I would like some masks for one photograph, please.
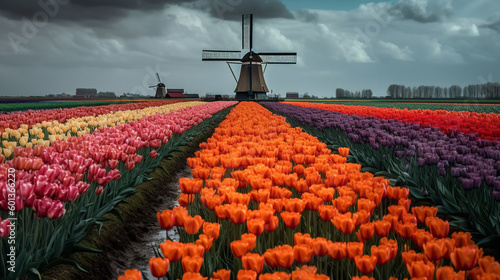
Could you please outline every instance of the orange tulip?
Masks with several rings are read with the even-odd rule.
[[[205,249],[202,245],[198,244],[189,243],[185,243],[183,247],[183,254],[182,252],[183,257],[186,256],[196,256],[203,257],[204,251],[205,253]]]
[[[433,239],[434,239],[433,235],[429,232],[422,229],[416,229],[418,230],[414,233],[413,238],[414,241],[417,246],[422,249],[424,245],[424,244]]]
[[[250,251],[248,242],[241,240],[238,240],[231,242],[230,245],[231,250],[234,256],[238,258],[241,258]]]
[[[284,211],[280,213],[280,214],[284,222],[286,227],[290,228],[294,228],[297,227],[300,222],[301,217],[301,213],[299,212],[294,212]]]
[[[284,199],[283,201],[286,211],[295,212],[297,212],[302,213],[305,208],[305,203],[302,199],[296,198],[292,199]]]
[[[150,270],[152,275],[157,278],[161,278],[165,276],[166,275],[168,271],[169,263],[170,263],[168,259],[164,259],[160,257],[154,257],[150,259],[149,264]]]
[[[329,248],[328,243],[326,238],[318,237],[319,238],[314,238],[312,241],[313,250],[315,255],[321,257],[322,257],[328,254],[329,250]]]
[[[409,194],[409,190],[408,188],[400,187],[396,187],[388,186],[387,189],[387,195],[389,199],[395,200],[397,201],[401,199],[401,198],[408,199]]]
[[[455,272],[453,268],[449,266],[444,266],[436,269],[436,280],[460,280],[465,279],[465,273],[466,272],[462,271],[459,273]]]
[[[293,248],[295,262],[296,261],[299,263],[305,264],[310,262],[312,258],[314,253],[313,249],[310,245],[304,244],[298,244],[300,245],[295,245]]]
[[[398,206],[400,206],[404,207],[406,212],[408,212],[410,208],[411,202],[411,200],[410,199],[406,199],[402,198],[403,199],[398,200]]]
[[[229,214],[228,207],[230,205],[219,205],[215,207],[215,212],[218,218],[224,220],[228,218]]]
[[[396,205],[392,205],[388,207],[388,212],[393,215],[397,217],[399,221],[402,221],[403,215],[404,213],[405,215],[406,211],[405,207]]]
[[[349,234],[353,233],[355,229],[356,223],[358,217],[357,214],[353,214],[349,212],[345,214],[340,214],[336,216],[332,219],[332,221],[336,228],[342,232],[344,234]]]
[[[380,245],[384,245],[388,246],[391,250],[391,259],[395,258],[396,255],[398,250],[398,246],[396,240],[392,239],[388,239],[385,237],[383,237],[380,241]]]
[[[157,215],[160,225],[161,228],[166,230],[170,230],[174,226],[175,222],[175,217],[172,212],[171,210],[164,210],[160,215],[160,212],[157,212]]]
[[[347,157],[349,153],[350,149],[345,147],[339,147],[338,150],[339,154],[343,157]]]
[[[205,251],[205,252],[209,250],[212,246],[213,242],[213,238],[208,236],[204,234],[200,234],[198,239],[195,243],[198,245],[202,245],[204,247]]]
[[[353,201],[351,197],[348,197],[342,196],[337,198],[332,201],[333,205],[338,209],[340,213],[347,213],[349,208],[349,207],[353,205]]]
[[[260,274],[262,271],[264,263],[264,257],[258,254],[248,253],[241,258],[243,265],[243,267],[247,270],[252,270]]]
[[[452,234],[452,238],[455,242],[455,246],[458,247],[463,247],[471,245],[474,245],[474,243],[471,239],[471,235],[470,232],[455,232]]]
[[[376,235],[380,237],[386,237],[389,233],[391,229],[392,225],[390,222],[382,220],[378,220],[374,222],[374,230]]]
[[[160,244],[160,248],[163,254],[164,258],[169,260],[171,262],[175,262],[179,260],[182,257],[183,253],[184,244],[179,242],[175,242],[168,240],[163,243]]]
[[[449,230],[449,223],[448,221],[444,221],[436,217],[432,217],[434,218],[427,218],[426,220],[426,224],[428,227],[432,235],[437,238],[444,238],[448,236]]]
[[[224,201],[222,197],[218,195],[208,196],[202,195],[200,198],[201,201],[203,205],[204,206],[211,210],[215,210],[215,207],[221,205],[223,202]]]
[[[193,217],[188,215],[184,219],[184,228],[187,233],[193,235],[197,233],[201,227],[204,222],[204,220],[200,217],[202,216],[197,215]]]
[[[207,168],[205,168],[197,167],[192,170],[192,174],[194,178],[204,180],[206,180],[209,176],[211,169]]]
[[[118,280],[143,280],[142,273],[136,269],[127,269],[129,270],[125,270],[124,275],[120,275],[118,278]]]
[[[259,218],[260,219],[253,219],[247,220],[247,228],[249,232],[255,235],[260,235],[264,231],[265,221]]]
[[[269,221],[269,222],[264,225],[264,228],[266,232],[270,232],[275,231],[279,224],[279,218],[276,216],[272,216]]]
[[[470,270],[474,268],[477,264],[480,256],[480,251],[476,245],[469,245],[471,246],[457,248],[450,254],[450,258],[453,264],[457,270]]]
[[[237,274],[237,280],[257,280],[257,278],[258,274],[255,271],[251,270],[239,270]]]
[[[361,273],[366,274],[373,272],[377,263],[377,258],[378,257],[374,256],[362,255],[364,256],[356,256],[355,259],[356,266]]]
[[[296,154],[292,156],[292,160],[296,163],[295,164],[301,165],[304,161],[304,155],[302,154]]]
[[[246,233],[241,236],[241,240],[245,241],[248,245],[248,251],[252,251],[255,247],[256,243],[256,235],[255,235],[251,233]]]
[[[438,209],[436,207],[420,206],[418,207],[412,207],[412,213],[417,217],[417,221],[420,223],[424,223],[427,217],[435,217],[437,213]]]
[[[183,227],[184,223],[184,219],[188,214],[188,213],[187,209],[181,206],[177,206],[179,207],[174,207],[172,210],[172,212],[174,216],[174,225],[178,227]]]
[[[203,185],[203,181],[199,179],[182,178],[180,179],[179,180],[179,185],[182,192],[182,193],[189,194],[195,194],[200,192]]]
[[[402,253],[402,257],[403,261],[406,265],[413,262],[420,261],[424,261],[425,257],[424,254],[420,253],[416,253],[414,250],[410,250],[410,251]]]
[[[368,240],[372,238],[374,233],[374,223],[365,223],[360,226],[359,231],[360,235],[364,240]]]
[[[296,191],[302,194],[308,192],[309,190],[309,186],[306,180],[302,179],[298,180],[297,181],[294,187],[295,187]]]
[[[388,246],[384,245],[377,246],[373,245],[371,248],[371,255],[377,257],[377,265],[384,265],[390,261],[391,259],[391,250]]]
[[[181,260],[181,265],[182,263],[183,270],[185,273],[188,272],[198,273],[203,263],[203,258],[199,256],[192,256],[194,257],[184,255]]]
[[[318,212],[320,216],[320,218],[324,221],[329,221],[333,219],[333,217],[339,214],[338,210],[332,205],[320,205],[318,208]]]
[[[335,260],[339,260],[345,258],[347,255],[347,247],[346,243],[340,242],[329,242],[328,247],[329,250],[327,254]]]
[[[294,172],[299,176],[297,177],[302,177],[304,174],[304,169],[305,169],[303,165],[301,164],[299,164],[293,167],[293,172]]]
[[[220,230],[220,224],[218,223],[212,223],[204,222],[203,225],[203,233],[209,237],[214,238],[212,239],[217,240],[219,236]]]
[[[329,188],[323,187],[325,188],[320,189],[317,194],[324,202],[330,202],[332,201],[335,194],[335,189],[333,188]]]
[[[412,278],[422,277],[426,277],[428,279],[433,279],[433,276],[435,268],[434,263],[430,262],[425,263],[424,261],[416,261],[406,264],[409,273]]]
[[[230,204],[227,208],[229,218],[232,223],[237,224],[242,224],[245,222],[246,218],[246,213],[247,209],[246,206],[242,205],[236,205]]]
[[[360,242],[348,242],[346,247],[347,249],[347,255],[350,260],[354,261],[355,257],[357,256],[361,256],[363,253],[364,244]]]
[[[297,245],[305,244],[306,245],[312,246],[312,242],[313,240],[310,235],[311,234],[305,233],[307,234],[303,234],[300,232],[298,232],[294,234],[294,244]]]
[[[371,213],[365,210],[361,210],[356,213],[355,213],[358,217],[358,219],[356,221],[356,226],[363,225],[361,224],[370,223]]]
[[[273,273],[268,273],[262,274],[259,276],[259,280],[290,280],[291,275],[290,275],[285,272],[275,272]]]
[[[204,277],[199,273],[189,272],[185,272],[183,275],[182,280],[207,280],[208,278],[209,277]]]
[[[212,273],[213,277],[212,279],[217,280],[230,280],[231,272],[231,271],[225,269],[221,269],[217,271]]]
[[[363,198],[362,198],[357,201],[358,208],[358,212],[360,210],[364,210],[372,214],[376,206],[375,202],[374,202],[371,200]]]
[[[446,252],[446,248],[445,243],[440,240],[432,240],[430,241],[429,241],[423,245],[424,253],[427,259],[433,262],[435,262],[442,259],[444,256]]]
[[[413,234],[416,232],[417,226],[413,223],[404,223],[406,224],[397,223],[396,226],[395,230],[397,234],[401,237],[405,239],[411,239],[413,238]]]
[[[194,195],[187,194],[183,193],[181,193],[178,199],[179,204],[183,207],[187,207],[189,204],[193,203],[194,199]]]
[[[350,279],[353,280],[375,280],[375,278],[366,276],[354,276]]]
[[[264,254],[265,261],[268,266],[272,268],[280,267],[285,268],[289,268],[293,264],[294,258],[294,253],[293,248],[289,245],[285,245],[281,246],[278,246],[272,249],[268,249]]]

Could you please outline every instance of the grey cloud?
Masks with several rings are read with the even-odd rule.
[[[441,0],[400,0],[389,8],[389,13],[394,16],[401,19],[413,20],[417,22],[424,23],[437,22],[442,21],[454,15],[453,9],[449,1]]]
[[[498,15],[489,19],[490,23],[485,24],[481,25],[479,26],[483,28],[488,28],[496,31],[500,33],[500,15]]]
[[[126,16],[129,11],[139,10],[146,11],[152,11],[161,9],[170,4],[186,4],[195,0],[41,0],[37,1],[31,0],[2,0],[0,3],[0,15],[2,15],[15,20],[19,20],[24,17],[30,19],[39,12],[44,12],[48,14],[53,21],[63,20],[72,21],[80,21],[93,20],[106,21],[113,20],[118,17]]]
[[[280,0],[255,0],[251,1],[237,0],[211,0],[207,7],[210,13],[213,17],[230,20],[241,20],[241,14],[254,14],[255,17],[262,18],[294,18],[293,14],[288,9]]]
[[[319,18],[319,17],[318,13],[310,11],[305,9],[301,9],[296,12],[296,17],[301,20],[307,22],[318,22]]]

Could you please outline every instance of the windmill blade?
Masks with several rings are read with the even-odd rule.
[[[161,81],[158,73],[156,73],[157,78],[159,83],[161,83]]]
[[[202,61],[240,61],[241,59],[241,51],[233,51],[213,50],[203,50],[202,53]]]
[[[242,49],[252,49],[253,45],[253,15],[251,14],[245,14],[243,15],[242,16]]]
[[[297,53],[275,53],[269,52],[267,53],[258,53],[258,54],[261,58],[263,61],[263,63],[274,64],[296,64],[297,62]]]
[[[149,88],[156,88],[158,86],[149,86]]]

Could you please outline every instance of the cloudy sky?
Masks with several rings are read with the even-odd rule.
[[[41,95],[62,93],[75,94],[75,89],[81,87],[96,88],[100,91],[129,92],[154,95],[154,90],[147,87],[156,83],[154,73],[158,72],[168,88],[182,88],[191,93],[232,93],[236,84],[225,62],[201,62],[202,49],[237,50],[241,48],[241,13],[254,13],[254,51],[298,52],[297,65],[270,65],[265,74],[268,88],[283,95],[289,91],[307,92],[320,97],[333,97],[336,87],[354,91],[371,88],[376,96],[384,96],[389,84],[403,84],[408,86],[431,85],[441,86],[477,84],[492,81],[499,82],[500,42],[500,0],[412,0],[378,1],[353,0],[343,1],[252,0],[0,0],[0,96]]]

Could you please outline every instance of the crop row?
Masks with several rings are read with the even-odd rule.
[[[407,276],[416,279],[444,279],[464,278],[466,273],[474,279],[500,276],[499,264],[492,258],[483,256],[482,250],[471,241],[470,234],[462,232],[449,236],[449,223],[437,217],[437,207],[411,207],[408,189],[389,185],[389,180],[361,170],[361,165],[345,162],[350,149],[340,147],[336,155],[315,137],[289,125],[283,117],[276,116],[256,103],[243,102],[236,106],[208,140],[199,146],[203,149],[187,161],[192,170],[193,179],[181,178],[178,183],[182,193],[179,199],[181,206],[157,213],[160,226],[168,230],[176,229],[179,233],[180,241],[165,240],[149,263],[151,275],[158,278],[179,279],[254,279],[355,279],[402,279]],[[117,279],[142,279],[140,271],[128,270]]]
[[[16,146],[27,147],[31,147],[38,145],[48,147],[52,142],[63,140],[67,138],[77,136],[79,137],[86,134],[90,134],[96,129],[107,127],[112,127],[124,123],[140,119],[144,117],[154,115],[160,113],[165,113],[182,108],[202,104],[201,102],[176,102],[158,106],[143,106],[144,108],[129,110],[125,107],[120,111],[111,111],[107,113],[95,116],[89,115],[67,119],[63,124],[56,120],[50,121],[44,121],[34,124],[30,128],[27,124],[23,124],[16,130],[8,128],[1,134],[0,155],[3,154],[7,159],[11,159],[12,151]],[[156,102],[149,105],[161,105]]]
[[[134,187],[145,179],[145,173],[156,166],[162,158],[176,148],[189,140],[190,128],[205,129],[205,120],[220,111],[235,104],[235,102],[214,102],[184,108],[164,114],[160,113],[116,126],[99,129],[90,134],[69,138],[63,141],[56,141],[49,147],[39,146],[14,148],[13,159],[0,164],[0,192],[1,236],[0,261],[5,265],[9,254],[11,232],[15,234],[16,272],[10,273],[2,265],[0,275],[3,279],[14,279],[27,273],[34,273],[40,265],[50,265],[50,261],[62,261],[58,257],[63,251],[73,247],[85,234],[85,230],[88,226],[101,223],[103,215],[111,210],[126,197],[135,191]],[[8,226],[12,223],[6,218],[13,218],[16,231],[12,232]]]
[[[284,102],[288,104],[299,106],[307,108],[315,108],[364,117],[372,117],[389,120],[393,119],[408,123],[418,124],[423,128],[430,126],[437,127],[447,135],[454,135],[459,132],[476,135],[480,138],[491,140],[500,140],[500,128],[498,125],[500,118],[500,114],[490,114],[460,111],[459,112],[443,110],[412,110],[388,108],[381,108],[365,106],[352,106],[329,104],[298,102]]]

